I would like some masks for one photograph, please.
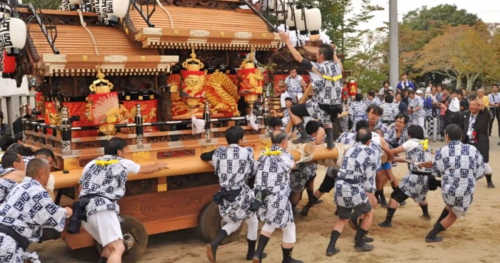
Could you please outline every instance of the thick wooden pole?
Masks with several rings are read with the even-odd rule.
[[[299,103],[300,104],[304,104],[307,100],[308,99],[310,94],[312,94],[312,85],[310,82],[306,89]],[[294,121],[290,120],[287,125],[285,130],[288,135],[293,127],[293,122]]]

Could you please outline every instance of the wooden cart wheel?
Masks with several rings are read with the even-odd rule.
[[[141,222],[134,218],[130,216],[125,215],[121,215],[124,221],[121,223],[121,227],[124,239],[125,251],[122,257],[122,261],[128,263],[137,262],[145,251],[147,246],[148,240],[148,235],[146,230],[144,226]],[[101,255],[103,247],[97,243],[97,250]]]
[[[217,235],[217,234],[222,228],[225,224],[220,215],[218,205],[213,202],[210,202],[203,208],[200,214],[199,219],[199,228],[202,235],[205,239],[209,242],[213,241]],[[230,243],[237,240],[243,227],[240,226],[240,228],[223,240],[222,244]]]

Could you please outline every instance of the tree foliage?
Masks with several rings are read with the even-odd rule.
[[[357,52],[354,53],[344,64],[344,68],[351,70],[353,77],[357,79],[358,86],[364,93],[371,89],[375,89],[378,90],[382,85],[383,81],[387,80],[388,64],[384,62],[384,41],[383,35],[377,32],[368,32],[365,36]]]
[[[480,24],[475,26],[461,26],[453,27],[449,26],[443,29],[441,34],[433,39],[420,50],[416,54],[415,64],[414,67],[419,70],[421,74],[434,72],[435,73],[443,74],[456,81],[456,88],[462,88],[462,79],[466,79],[466,86],[467,90],[471,90],[474,83],[481,75],[486,73],[495,66],[495,62],[491,59],[494,55],[492,47],[492,36],[485,24]]]
[[[384,10],[381,6],[371,4],[371,0],[361,0],[361,10],[355,10],[352,3],[357,0],[339,0],[335,1],[329,0],[318,0],[319,6],[318,6],[322,13],[323,28],[333,41],[339,48],[340,52],[344,53],[348,53],[356,50],[361,43],[362,38],[369,30],[359,30],[359,24],[368,23],[374,16],[373,12]]]
[[[61,4],[61,1],[59,0],[23,0],[23,4],[31,4],[37,9],[58,9]]]
[[[428,9],[425,5],[421,8],[411,11],[403,16],[403,20],[399,28],[399,53],[400,67],[403,72],[408,72],[411,78],[418,78],[430,73],[435,74],[442,74],[447,77],[456,76],[454,78],[461,86],[461,79],[449,71],[440,71],[435,69],[436,64],[428,69],[424,66],[428,64],[420,62],[424,53],[424,49],[428,50],[440,44],[444,46],[451,47],[448,43],[435,42],[439,39],[443,40],[442,35],[446,33],[450,34],[450,28],[462,26],[473,26],[484,23],[474,14],[467,13],[465,9],[459,9],[454,5],[444,4]],[[438,62],[437,58],[432,61]],[[432,45],[426,46],[432,42]]]
[[[439,28],[450,25],[450,26],[467,25],[471,26],[476,24],[479,19],[477,15],[469,13],[464,9],[458,9],[456,5],[452,5],[444,4],[428,9],[427,6],[422,6],[424,7],[409,12],[403,16],[403,25],[413,30],[426,31],[432,30],[434,28]]]

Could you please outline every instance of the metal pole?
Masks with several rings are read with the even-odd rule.
[[[204,114],[205,124],[205,141],[208,143],[212,142],[211,141],[211,123],[210,121],[211,117],[210,110],[210,105],[208,101],[206,101],[205,104]]]
[[[144,136],[143,122],[141,106],[142,105],[138,104],[136,106],[136,114],[135,118],[136,130],[136,144],[138,149],[142,149],[143,147],[143,134]]]
[[[389,0],[389,11],[390,15],[389,20],[389,26],[390,48],[389,54],[390,76],[390,82],[392,87],[395,88],[397,87],[399,76],[399,58],[398,35],[398,19],[397,0]]]
[[[72,135],[71,126],[72,126],[71,121],[69,118],[69,112],[68,107],[64,106],[61,110],[62,116],[61,124],[62,148],[63,155],[68,154],[71,150],[71,139]],[[56,131],[55,128],[54,131]]]

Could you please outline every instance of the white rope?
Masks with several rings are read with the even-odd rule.
[[[156,0],[157,3],[160,8],[166,13],[169,18],[170,24],[171,29],[174,29],[174,23],[170,13],[169,12],[164,6],[163,8],[162,2],[161,4],[160,0]]]
[[[96,55],[99,55],[99,53],[95,39],[93,33],[87,28],[86,24],[83,19],[82,11],[79,8],[77,11],[79,14],[80,20],[82,25],[89,35],[94,45]]]

